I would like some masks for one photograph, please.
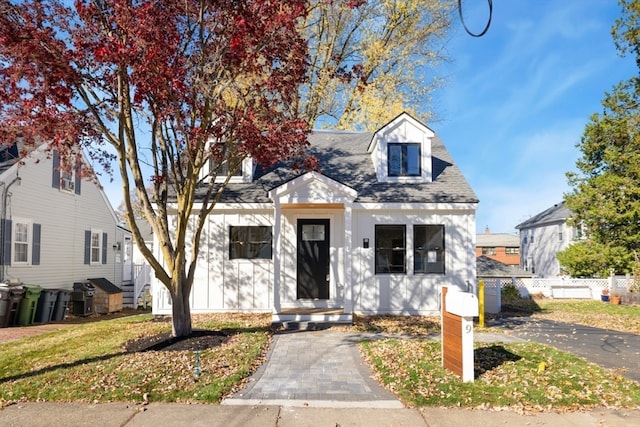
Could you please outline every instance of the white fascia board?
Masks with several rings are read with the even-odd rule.
[[[268,192],[268,195],[272,200],[281,199],[304,187],[309,185],[315,181],[319,182],[327,187],[335,194],[340,194],[350,201],[353,201],[357,196],[357,191],[343,184],[317,172],[312,171],[298,177],[275,188]]]
[[[399,210],[414,211],[418,210],[441,211],[475,211],[477,208],[477,203],[354,203],[351,207],[355,210]]]
[[[225,210],[272,210],[274,207],[273,203],[216,203],[213,212]],[[177,203],[168,203],[166,207],[167,210],[170,214],[178,209]],[[202,207],[202,203],[194,203],[193,208],[193,212],[198,212]],[[158,207],[154,205],[154,210]]]

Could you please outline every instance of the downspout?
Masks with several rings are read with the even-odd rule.
[[[5,261],[5,229],[4,222],[6,218],[9,192],[10,187],[17,182],[19,186],[21,181],[21,177],[17,176],[6,186],[4,182],[0,182],[3,188],[2,193],[2,206],[0,228],[0,262],[1,266],[0,271],[0,282],[4,282],[5,278],[5,272],[7,263]]]

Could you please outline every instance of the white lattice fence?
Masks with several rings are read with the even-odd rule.
[[[485,286],[495,287],[499,284],[501,288],[512,283],[517,288],[521,296],[525,298],[537,295],[542,295],[549,298],[568,298],[599,299],[603,289],[608,288],[613,292],[624,293],[632,283],[634,279],[624,278],[604,279],[550,278],[509,278],[485,279]]]

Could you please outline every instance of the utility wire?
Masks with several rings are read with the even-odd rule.
[[[479,33],[473,33],[468,27],[464,19],[462,9],[462,0],[458,0],[458,8],[460,19],[466,32],[473,37],[481,37],[486,34],[490,26],[492,19],[492,12],[493,8],[492,1],[494,0],[488,0],[489,12],[489,16],[486,25],[483,30]]]

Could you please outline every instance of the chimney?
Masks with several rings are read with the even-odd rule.
[[[490,234],[490,230],[488,226],[487,225],[484,231],[485,234]]]

